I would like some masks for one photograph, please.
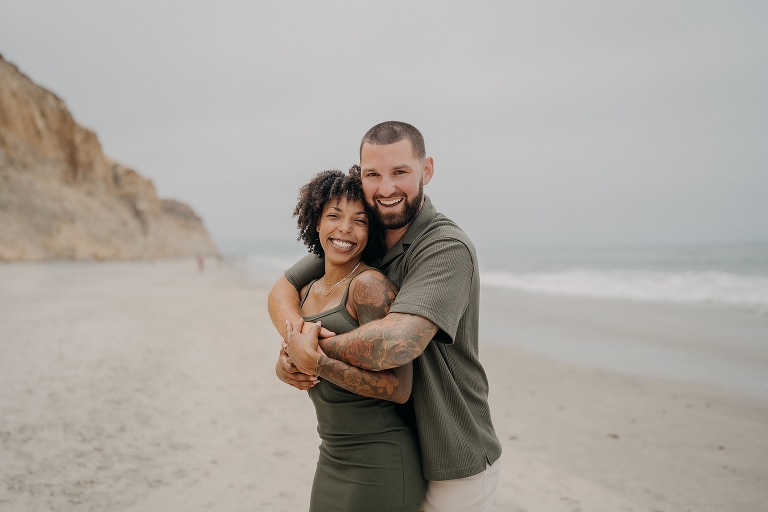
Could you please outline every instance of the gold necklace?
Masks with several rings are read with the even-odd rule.
[[[362,262],[361,260],[352,270],[348,275],[343,278],[332,285],[330,289],[327,293],[323,293],[327,286],[328,286],[325,282],[325,274],[321,280],[319,293],[323,296],[328,296],[333,290],[337,286],[347,279],[355,272]]]

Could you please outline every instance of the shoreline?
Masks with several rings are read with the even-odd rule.
[[[313,407],[306,394],[284,385],[273,374],[279,342],[266,312],[266,289],[249,281],[243,269],[211,261],[200,274],[193,259],[144,262],[67,262],[0,265],[0,316],[3,326],[0,374],[0,507],[4,510],[135,510],[293,511],[307,508],[318,443]],[[768,500],[765,435],[768,424],[768,402],[711,385],[640,376],[556,361],[517,347],[482,342],[480,352],[490,383],[490,401],[494,423],[503,447],[501,480],[496,501],[496,510],[606,511],[627,510],[759,511]],[[544,339],[558,334],[543,329],[558,308],[581,319],[577,331],[599,333],[575,303],[519,298],[509,322]],[[627,324],[620,309],[610,311],[621,326]],[[481,339],[491,341],[488,328],[482,323]],[[485,301],[482,314],[495,314]]]
[[[767,316],[744,310],[703,305],[559,296],[497,289],[485,286],[481,295],[481,341],[522,348],[554,360],[635,375],[714,385],[768,401],[768,320]]]

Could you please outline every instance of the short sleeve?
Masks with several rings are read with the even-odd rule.
[[[454,340],[461,319],[468,305],[470,296],[475,267],[471,252],[462,241],[452,238],[443,238],[431,241],[420,242],[409,257],[407,273],[390,312],[413,314],[426,318],[435,324]]]
[[[309,284],[312,280],[321,278],[324,274],[324,259],[310,253],[285,271],[284,275],[288,280],[297,290],[301,290],[305,285]]]

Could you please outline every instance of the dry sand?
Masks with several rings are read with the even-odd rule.
[[[0,511],[306,511],[317,450],[314,413],[307,395],[283,384],[274,377],[273,368],[279,342],[265,311],[266,290],[248,282],[239,269],[213,263],[201,274],[192,260],[134,263],[0,264]],[[768,402],[710,386],[626,375],[553,361],[512,347],[483,344],[480,351],[490,379],[493,417],[504,451],[496,511],[765,511],[768,506]]]

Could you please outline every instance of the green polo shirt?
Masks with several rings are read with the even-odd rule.
[[[380,262],[367,262],[378,266],[400,290],[389,312],[414,314],[428,319],[440,328],[423,353],[414,360],[414,376],[411,400],[420,442],[424,477],[430,480],[445,480],[468,477],[484,471],[487,463],[494,463],[501,454],[501,446],[492,424],[488,402],[488,380],[478,357],[479,303],[479,274],[475,248],[465,233],[452,221],[437,212],[427,196],[424,205],[401,239],[386,254]],[[324,273],[323,260],[310,254],[285,272],[286,278],[298,289]]]

